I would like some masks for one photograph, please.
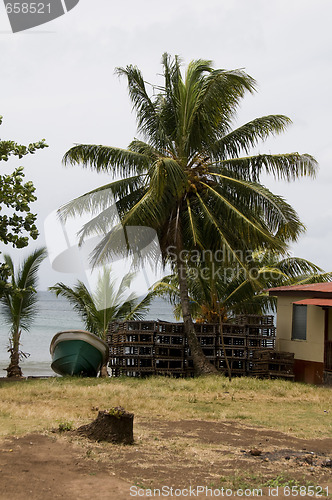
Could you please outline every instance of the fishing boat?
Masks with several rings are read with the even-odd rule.
[[[50,351],[52,359],[51,367],[56,374],[63,375],[93,377],[97,376],[101,366],[107,362],[109,358],[109,349],[107,344],[97,336],[89,332],[81,330],[70,330],[57,333],[53,338],[50,345]]]

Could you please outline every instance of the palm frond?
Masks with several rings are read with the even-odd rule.
[[[114,176],[118,175],[125,176],[138,175],[146,172],[149,166],[149,158],[143,154],[127,149],[116,148],[108,146],[87,144],[81,144],[73,147],[64,154],[63,161],[64,165],[71,165],[80,164],[84,167],[88,167],[99,172],[106,172]]]
[[[151,173],[150,186],[151,192],[158,203],[162,196],[174,197],[179,198],[185,190],[187,183],[187,176],[183,168],[175,160],[168,158],[161,158],[156,163]]]
[[[282,197],[274,194],[266,188],[258,183],[245,180],[211,171],[210,175],[223,181],[230,185],[236,186],[235,196],[237,199],[237,205],[242,206],[239,202],[239,193],[244,189],[244,194],[243,199],[245,204],[250,207],[250,213],[258,215],[262,224],[266,223],[271,235],[275,235],[276,250],[281,249],[278,245],[282,239],[284,243],[290,240],[296,241],[301,233],[303,233],[305,229],[296,212]],[[260,246],[258,241],[252,248],[256,248]]]
[[[220,167],[226,167],[230,172],[234,172],[243,179],[259,182],[260,177],[263,172],[273,176],[277,179],[283,179],[289,181],[293,181],[300,177],[306,176],[315,177],[318,165],[316,160],[309,154],[289,153],[290,154],[274,155],[260,154],[260,155],[229,159],[223,160],[219,162]]]
[[[131,308],[127,315],[123,318],[127,321],[128,320],[143,320],[146,315],[150,307],[151,303],[154,299],[154,295],[149,293],[142,300],[138,301],[137,299],[132,303]]]
[[[152,299],[152,296],[139,301],[133,293],[128,293],[132,281],[134,277],[134,273],[127,273],[118,285],[111,270],[110,266],[104,266],[98,277],[95,290],[90,292],[84,283],[79,280],[72,288],[60,282],[48,289],[58,296],[61,296],[68,300],[74,309],[80,316],[85,324],[86,329],[102,338],[105,338],[109,323],[112,321],[123,321],[130,318],[134,319],[143,318]]]
[[[190,239],[192,239],[194,247],[195,246],[197,246],[201,248],[205,248],[201,240],[201,233],[199,228],[199,224],[194,216],[189,198],[187,196],[186,200],[188,216],[188,224],[185,225],[186,228],[189,228],[191,234],[190,235]]]
[[[236,158],[243,153],[248,154],[251,149],[255,147],[259,141],[265,141],[269,136],[279,134],[285,131],[287,126],[291,123],[291,120],[287,117],[283,115],[270,115],[255,119],[230,132],[217,141],[212,149],[213,157],[220,160],[224,160],[228,158]]]
[[[118,180],[100,187],[84,194],[60,207],[58,211],[60,219],[66,221],[69,217],[81,216],[87,213],[91,214],[91,216],[107,209],[111,206],[115,206],[116,201],[134,193],[142,186],[144,185],[145,179],[145,175],[142,174]]]
[[[129,95],[136,113],[138,129],[143,135],[149,139],[150,144],[154,147],[165,149],[169,144],[163,121],[160,116],[156,107],[155,103],[153,103],[146,90],[144,79],[140,71],[136,66],[129,65],[125,68],[117,68],[116,73],[120,76],[124,76],[127,78]]]
[[[212,238],[215,241],[214,246],[211,245],[210,248],[221,248],[224,246],[233,257],[235,261],[239,263],[240,266],[245,266],[244,262],[240,259],[236,250],[232,244],[227,237],[225,232],[223,232],[222,227],[219,222],[215,217],[213,213],[209,208],[204,202],[200,195],[197,192],[197,197],[199,201],[202,210],[205,215],[205,223],[207,228],[208,228]]]

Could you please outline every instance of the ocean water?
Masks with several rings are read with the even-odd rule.
[[[84,329],[84,325],[79,316],[73,309],[67,300],[61,298],[57,298],[54,294],[47,292],[38,292],[38,312],[29,332],[22,332],[21,341],[21,350],[29,355],[26,359],[22,359],[20,363],[24,376],[50,376],[55,375],[51,368],[51,358],[49,350],[50,344],[53,337],[57,332],[69,329]],[[0,377],[6,376],[5,369],[9,363],[8,343],[9,331],[9,326],[4,322],[0,309]],[[150,309],[145,319],[175,321],[172,312],[172,306],[158,297],[151,305]]]

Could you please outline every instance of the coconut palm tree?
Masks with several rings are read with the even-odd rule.
[[[143,300],[139,300],[134,293],[128,295],[127,292],[135,275],[134,273],[129,273],[123,277],[118,287],[115,279],[109,268],[104,267],[102,273],[99,274],[95,291],[90,292],[84,283],[79,279],[73,288],[62,283],[58,283],[48,289],[57,295],[66,298],[81,317],[85,325],[86,329],[106,341],[107,334],[109,323],[114,321],[139,320],[143,318],[147,311],[153,296],[148,295]],[[107,364],[101,368],[101,376],[107,376]]]
[[[85,194],[62,207],[61,213],[64,218],[87,212],[92,213],[92,219],[80,230],[81,241],[96,232],[105,235],[93,254],[94,262],[107,261],[112,255],[116,231],[109,193],[113,195],[120,220],[118,231],[127,230],[129,226],[147,226],[157,231],[164,263],[170,263],[178,277],[184,323],[197,374],[215,371],[205,358],[196,337],[189,307],[187,276],[187,260],[193,252],[203,253],[207,249],[213,252],[224,250],[224,264],[233,260],[245,268],[245,253],[255,248],[272,248],[284,253],[288,242],[296,240],[304,229],[297,214],[287,202],[260,184],[261,173],[266,172],[282,179],[292,180],[305,175],[314,176],[317,162],[310,155],[294,153],[278,155],[250,153],[259,141],[283,132],[291,120],[284,115],[270,115],[255,119],[237,128],[232,129],[240,102],[247,92],[254,93],[256,85],[254,79],[241,70],[213,69],[211,61],[195,60],[190,63],[183,77],[179,58],[163,54],[163,83],[155,86],[146,83],[139,69],[131,65],[117,70],[118,75],[126,77],[131,101],[137,116],[138,130],[142,137],[132,141],[127,149],[92,144],[78,145],[70,149],[64,156],[64,164],[80,164],[100,172],[109,172],[113,179],[111,183]]]
[[[1,310],[4,320],[10,327],[9,347],[10,357],[10,363],[7,369],[7,377],[22,377],[22,372],[19,365],[20,358],[23,354],[20,350],[20,344],[22,331],[29,331],[37,311],[37,298],[36,289],[38,281],[38,272],[40,265],[45,258],[47,254],[45,247],[36,250],[25,259],[16,272],[14,263],[11,257],[6,254],[3,257],[5,264],[9,270],[8,287],[5,286],[2,296],[0,300],[2,306]]]

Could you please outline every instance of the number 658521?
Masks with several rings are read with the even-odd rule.
[[[6,10],[8,14],[14,13],[31,14],[40,14],[51,13],[51,5],[49,2],[48,4],[39,2],[39,3],[35,2],[31,3],[25,2],[23,3],[16,2],[12,3],[6,3]]]

